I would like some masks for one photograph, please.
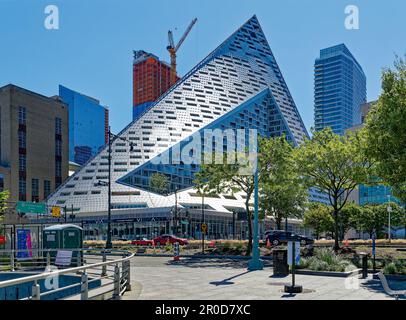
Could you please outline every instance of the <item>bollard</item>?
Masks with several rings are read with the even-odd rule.
[[[179,261],[180,257],[179,256],[179,244],[180,243],[176,242],[174,244],[174,256],[173,260],[175,261]]]
[[[368,277],[368,257],[366,253],[360,253],[362,260],[362,278],[364,279]]]
[[[81,279],[81,300],[88,300],[88,276],[86,271],[85,270],[82,274]]]
[[[120,269],[117,263],[114,269],[114,283],[113,300],[120,300],[120,292],[121,288],[120,281]]]

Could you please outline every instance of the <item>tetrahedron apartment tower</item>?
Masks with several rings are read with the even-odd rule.
[[[155,172],[161,172],[170,177],[171,191],[178,190],[178,206],[191,207],[202,202],[193,189],[193,175],[199,168],[194,165],[156,165],[153,160],[157,156],[186,141],[196,132],[209,128],[256,128],[264,136],[278,136],[284,133],[294,144],[298,144],[308,136],[307,132],[256,16],[255,15],[181,79],[163,96],[138,118],[118,134],[134,144],[131,152],[129,143],[118,139],[113,142],[112,152],[112,210],[115,215],[129,216],[155,215],[166,214],[174,205],[174,194],[166,195],[152,192],[149,187],[149,177]],[[107,181],[108,171],[107,146],[48,198],[48,205],[72,207],[77,216],[104,216],[107,211],[107,187],[96,186],[98,181]],[[231,212],[231,208],[244,208],[244,195],[235,195],[226,198],[219,194],[218,198],[207,198],[205,202],[209,209],[224,213]]]

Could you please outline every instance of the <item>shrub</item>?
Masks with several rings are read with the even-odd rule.
[[[399,260],[398,260],[387,263],[383,269],[383,273],[386,274],[390,274],[394,275],[395,274],[402,275],[406,275],[406,262],[403,262]]]
[[[357,268],[355,265],[351,263],[351,261],[344,259],[339,255],[338,255],[331,249],[324,248],[316,250],[314,256],[306,258],[302,258],[300,263],[299,268],[307,268],[311,270],[320,271],[333,271],[338,272],[351,271]]]

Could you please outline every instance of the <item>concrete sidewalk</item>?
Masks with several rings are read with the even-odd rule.
[[[248,272],[246,268],[248,261],[235,261],[224,259],[183,259],[179,262],[174,262],[170,259],[159,257],[135,257],[132,261],[131,275],[132,279],[132,291],[127,293],[122,299],[136,300],[134,299],[147,300],[159,299],[168,300],[174,299],[185,300],[194,299],[203,300],[210,299],[241,300],[279,299],[288,300],[293,299],[316,300],[369,300],[394,299],[385,293],[379,281],[373,279],[345,278],[327,277],[303,275],[296,275],[296,283],[302,285],[305,293],[294,295],[288,295],[283,292],[284,285],[291,283],[291,276],[280,278],[272,277],[272,269],[266,261],[264,270]]]

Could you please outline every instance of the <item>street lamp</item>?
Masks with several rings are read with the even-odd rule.
[[[134,146],[133,142],[129,141],[126,139],[111,133],[110,127],[109,126],[108,135],[108,182],[100,181],[98,181],[97,185],[100,186],[108,186],[108,223],[107,232],[106,249],[111,249],[112,247],[111,216],[111,166],[112,143],[114,139],[118,139],[127,142],[129,142],[130,146],[130,152],[134,150]]]

